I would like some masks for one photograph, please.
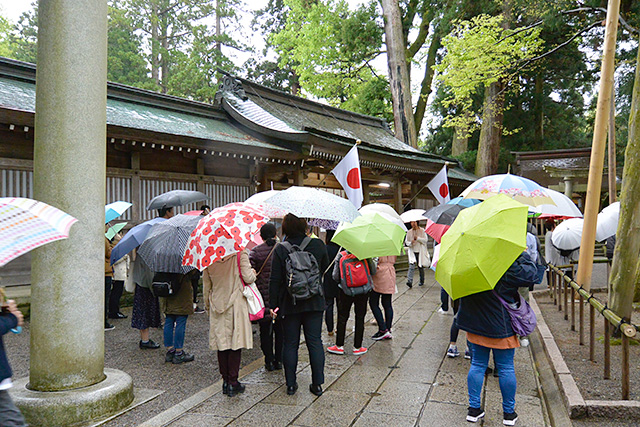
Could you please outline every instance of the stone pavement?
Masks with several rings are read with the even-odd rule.
[[[238,426],[249,425],[272,426],[363,426],[379,424],[398,426],[447,426],[472,425],[465,421],[467,406],[466,376],[469,364],[462,356],[452,359],[445,356],[453,316],[438,314],[440,287],[435,281],[432,271],[428,270],[426,286],[408,289],[404,283],[406,278],[404,273],[398,275],[398,292],[395,296],[393,339],[376,342],[368,338],[378,329],[367,321],[364,346],[369,347],[369,352],[359,357],[351,355],[352,337],[347,337],[344,356],[326,354],[324,394],[318,398],[308,391],[311,376],[306,346],[302,343],[299,355],[298,392],[293,396],[287,396],[282,371],[266,372],[260,359],[242,369],[241,381],[246,384],[246,393],[230,398],[221,393],[221,382],[211,385],[188,399],[147,421],[142,426]],[[518,348],[515,359],[518,389],[516,410],[519,414],[518,427],[549,425],[540,396],[536,373],[529,348]],[[502,426],[501,397],[497,378],[487,376],[483,398],[486,412],[483,426]],[[457,343],[460,351],[464,353],[465,337],[462,331]],[[334,344],[334,338],[323,334],[324,347]],[[353,312],[347,329],[352,330]]]

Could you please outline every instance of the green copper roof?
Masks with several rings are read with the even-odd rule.
[[[235,144],[282,151],[288,151],[287,149],[261,141],[243,132],[225,120],[174,111],[134,102],[108,98],[107,103],[107,124],[122,127],[201,139],[227,142]],[[23,81],[0,77],[0,107],[35,113],[35,84]]]

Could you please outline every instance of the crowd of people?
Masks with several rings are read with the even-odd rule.
[[[125,256],[112,266],[108,264],[110,248],[120,238],[119,234],[105,244],[105,330],[113,327],[107,322],[111,318],[125,318],[118,307],[124,281],[130,276],[135,284],[131,326],[140,331],[140,349],[156,349],[162,346],[149,338],[149,328],[164,327],[165,362],[176,364],[191,362],[195,357],[184,350],[186,322],[198,309],[208,313],[210,326],[209,347],[216,352],[225,395],[231,397],[245,391],[245,385],[238,381],[242,349],[253,349],[253,331],[243,290],[246,284],[255,283],[262,296],[266,309],[264,317],[256,322],[266,371],[283,370],[288,394],[293,395],[299,390],[296,375],[301,330],[304,334],[311,367],[310,392],[318,396],[323,394],[325,354],[345,355],[346,327],[353,307],[355,318],[352,354],[358,356],[369,351],[363,344],[367,306],[371,309],[378,330],[370,337],[376,341],[392,339],[393,313],[392,298],[397,291],[395,263],[396,255],[360,260],[331,241],[334,232],[327,229],[325,242],[313,235],[305,219],[288,214],[282,220],[280,234],[273,223],[267,223],[259,230],[262,243],[249,250],[242,250],[206,267],[201,275],[197,269],[180,276],[179,291],[171,297],[157,298],[151,290],[154,274],[139,258]],[[517,306],[521,294],[528,301],[528,292],[535,283],[540,283],[547,259],[557,265],[568,265],[575,255],[562,253],[549,242],[553,224],[547,223],[546,252],[543,257],[540,242],[531,228],[527,234],[527,248],[510,267],[492,291],[481,292],[451,301],[446,291],[442,290],[440,313],[447,313],[450,306],[454,314],[446,356],[454,358],[461,354],[457,347],[459,330],[465,331],[467,344],[464,357],[471,360],[468,376],[469,409],[466,421],[477,422],[485,415],[481,405],[481,392],[491,352],[494,360],[494,376],[498,376],[503,398],[504,425],[512,425],[516,423],[514,352],[517,347],[528,345],[527,337],[515,335],[502,301]],[[430,266],[429,237],[417,222],[412,222],[404,240],[409,263],[406,284],[411,289],[417,267],[420,287],[425,284],[425,268]],[[298,272],[294,264],[301,264],[306,270],[302,280],[305,294],[295,290]],[[323,325],[335,342],[325,348],[321,339]],[[200,277],[203,285],[203,309],[199,309],[197,297]],[[159,218],[172,218],[173,208],[158,211]]]

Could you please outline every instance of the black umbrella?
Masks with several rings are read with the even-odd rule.
[[[185,190],[173,190],[159,195],[152,199],[147,206],[147,210],[161,209],[184,205],[195,202],[207,200],[208,196],[202,192]]]
[[[182,266],[182,260],[189,237],[191,233],[196,227],[202,216],[182,215],[177,215],[172,218],[154,225],[138,250],[138,254],[153,272],[180,273],[184,274],[193,269],[193,266]]]
[[[446,225],[452,225],[455,219],[459,213],[464,208],[459,205],[455,204],[442,204],[430,209],[423,214],[423,216],[437,224]]]

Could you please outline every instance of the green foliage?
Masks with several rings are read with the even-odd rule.
[[[498,81],[508,81],[517,75],[517,71],[529,60],[539,54],[542,44],[539,27],[520,32],[503,28],[503,16],[478,15],[470,20],[457,22],[452,32],[442,39],[446,52],[441,63],[435,67],[440,73],[437,78],[450,90],[450,96],[442,102],[446,106],[455,106],[459,114],[446,116],[443,124],[447,127],[457,127],[470,133],[477,124],[472,106],[473,97],[481,88]],[[463,110],[473,114],[462,114]]]
[[[131,20],[126,16],[126,12],[120,8],[116,1],[109,8],[108,35],[108,68],[107,79],[111,81],[142,88],[152,89],[156,89],[155,85],[148,76],[147,64],[141,50],[141,37],[135,33],[135,28]]]
[[[27,62],[35,63],[37,55],[37,33],[38,29],[37,24],[38,9],[36,0],[31,5],[31,9],[22,13],[15,27],[11,52],[9,56],[15,59]]]
[[[13,50],[13,40],[12,33],[13,25],[4,17],[0,16],[0,56],[10,56]]]
[[[285,26],[283,30],[272,35],[270,39],[280,56],[279,65],[283,69],[291,66],[296,73],[302,88],[314,96],[326,99],[333,106],[342,106],[370,114],[383,112],[388,98],[388,85],[385,89],[380,83],[385,80],[378,77],[369,63],[380,54],[383,30],[378,18],[379,14],[374,2],[360,6],[354,11],[350,11],[347,3],[342,0],[322,2],[309,2],[305,0],[285,0],[289,9]]]

